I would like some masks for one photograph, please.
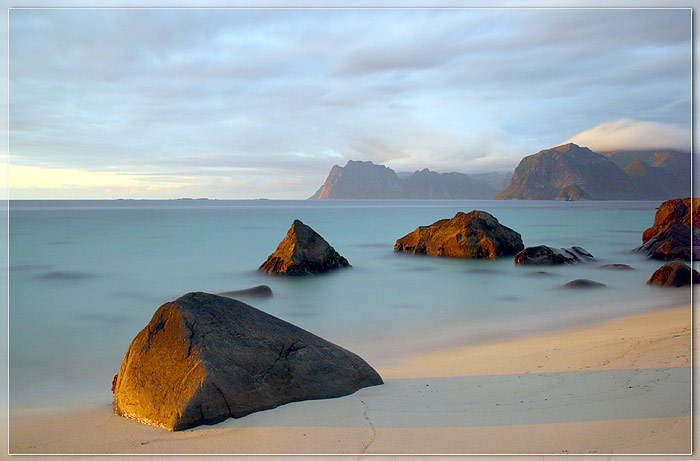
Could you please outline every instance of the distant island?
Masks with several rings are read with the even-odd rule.
[[[664,200],[690,194],[690,181],[691,159],[690,153],[668,150],[618,150],[601,154],[571,142],[524,157],[512,174],[493,172],[469,175],[455,172],[439,173],[426,169],[409,173],[397,173],[390,168],[367,161],[348,161],[345,167],[334,165],[324,183],[309,199],[518,199],[541,200]]]
[[[523,158],[518,166],[508,187],[493,198],[498,199],[570,200],[592,199],[597,200],[663,200],[690,194],[690,171],[691,165],[690,154],[674,151],[616,151],[605,154],[600,154],[571,142]]]
[[[357,161],[349,160],[344,168],[334,164],[325,182],[310,199],[489,199],[502,189],[501,185],[510,178],[510,173],[492,173],[472,176],[460,173],[438,173],[425,168],[402,178],[390,168],[367,161]]]

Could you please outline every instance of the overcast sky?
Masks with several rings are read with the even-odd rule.
[[[599,151],[629,148],[690,148],[691,10],[467,9],[245,10],[10,10],[10,182],[12,198],[168,198],[190,196],[220,198],[307,198],[321,185],[333,163],[343,165],[349,160],[372,160],[402,172],[423,169],[469,172],[514,169],[521,157],[571,140]]]

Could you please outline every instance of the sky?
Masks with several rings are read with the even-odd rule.
[[[444,172],[512,171],[523,156],[570,141],[598,151],[651,148],[691,149],[691,14],[689,9],[181,9],[14,9],[9,12],[9,177],[11,198],[154,198],[200,197],[242,199],[257,197],[306,199],[322,184],[333,164],[343,165],[349,160],[370,160],[402,172],[426,168]]]

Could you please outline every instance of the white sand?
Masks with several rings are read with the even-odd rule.
[[[213,426],[173,433],[114,416],[109,405],[42,414],[28,412],[11,417],[10,448],[11,453],[352,453],[688,453],[690,449],[690,307],[660,311],[586,327],[503,343],[450,349],[407,359],[402,365],[379,371],[388,381],[382,386],[362,389],[355,394],[338,399],[294,403]]]

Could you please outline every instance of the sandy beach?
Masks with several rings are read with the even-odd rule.
[[[154,454],[197,453],[300,454],[304,453],[347,454],[539,454],[688,454],[691,450],[691,306],[681,306],[571,329],[507,341],[452,348],[406,358],[395,366],[378,370],[387,384],[364,389],[339,399],[299,402],[218,424],[175,433],[141,424],[113,415],[108,399],[104,405],[63,410],[14,413],[10,420],[10,453],[59,454]]]

